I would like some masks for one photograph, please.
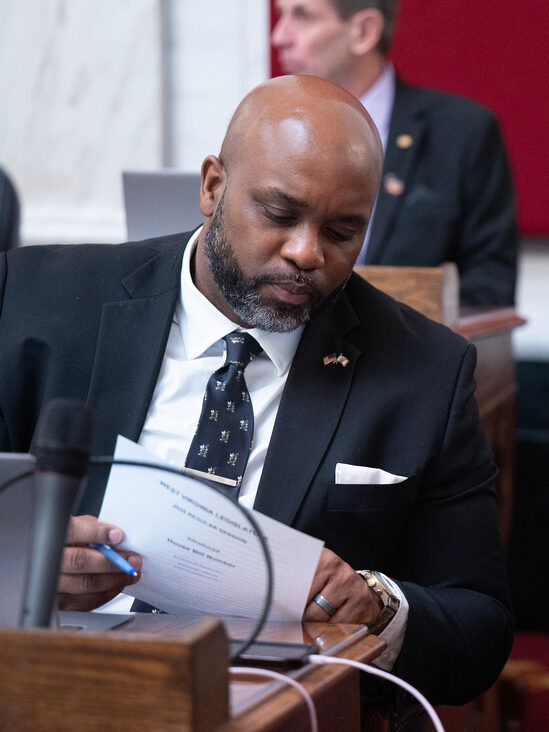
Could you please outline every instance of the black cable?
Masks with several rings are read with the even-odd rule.
[[[212,483],[200,480],[200,482],[219,493],[236,507],[244,516],[255,532],[262,548],[267,568],[267,588],[262,611],[253,630],[250,635],[229,659],[234,661],[255,641],[265,624],[271,607],[274,582],[274,575],[271,554],[266,540],[259,526],[250,511],[238,502],[238,498],[234,498]],[[159,470],[180,476],[184,475],[180,469],[175,468],[161,464],[139,461],[117,459],[106,456],[90,457],[90,465],[115,465],[141,467]]]

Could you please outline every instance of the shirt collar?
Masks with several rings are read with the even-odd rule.
[[[394,68],[391,63],[386,62],[380,76],[376,81],[362,96],[360,100],[372,118],[379,132],[382,142],[384,151],[386,148],[389,131],[390,119],[395,95],[396,79]]]
[[[194,359],[201,356],[227,334],[237,329],[248,332],[259,342],[268,358],[273,362],[278,376],[282,376],[289,368],[303,331],[303,326],[289,333],[278,333],[266,331],[258,328],[246,329],[239,326],[222,314],[196,287],[192,279],[190,265],[202,226],[192,236],[186,246],[182,263],[180,297],[176,310],[174,320],[179,326],[183,351],[187,359]]]

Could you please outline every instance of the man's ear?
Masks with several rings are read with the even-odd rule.
[[[375,8],[366,8],[352,15],[350,20],[349,33],[349,47],[352,53],[358,56],[364,55],[377,47],[383,31],[384,25],[384,19],[381,11]]]
[[[218,203],[224,191],[227,177],[224,167],[219,159],[213,155],[209,155],[204,160],[202,164],[201,171],[200,208],[202,213],[205,218],[210,218],[214,213]]]

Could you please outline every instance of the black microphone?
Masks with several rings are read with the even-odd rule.
[[[57,596],[57,585],[61,559],[71,512],[79,496],[79,489],[88,466],[91,444],[91,412],[85,405],[75,400],[59,398],[49,401],[40,417],[37,431],[36,454],[35,493],[36,497],[35,520],[30,567],[22,616],[22,626],[27,627],[49,627]]]

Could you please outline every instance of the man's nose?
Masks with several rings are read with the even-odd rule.
[[[287,19],[280,17],[276,23],[272,31],[271,38],[272,45],[277,48],[287,46],[291,41],[291,32],[290,25]]]
[[[321,268],[324,264],[324,253],[321,235],[311,227],[304,227],[295,231],[292,235],[288,237],[281,249],[281,254],[284,258],[293,262],[297,268],[304,271]]]

